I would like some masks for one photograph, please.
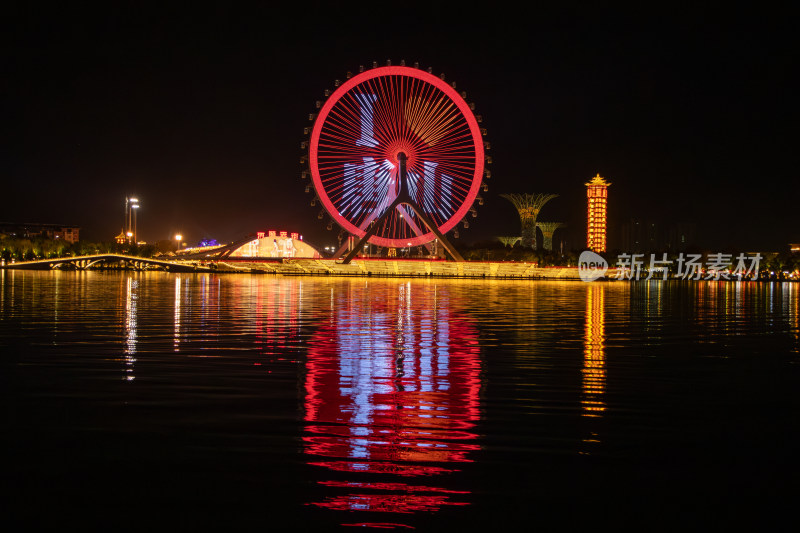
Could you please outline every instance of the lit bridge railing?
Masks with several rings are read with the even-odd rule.
[[[115,267],[136,270],[158,270],[192,272],[199,272],[212,271],[209,267],[194,261],[175,261],[124,255],[125,254],[98,254],[94,255],[74,256],[9,263],[2,268],[22,270],[49,270],[66,268],[79,270],[83,270],[105,266],[109,268]]]

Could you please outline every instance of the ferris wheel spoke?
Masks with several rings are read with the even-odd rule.
[[[448,137],[448,140],[434,146],[430,146],[426,151],[430,156],[445,158],[474,156],[474,148],[469,138],[463,135],[460,139],[458,134],[453,134]]]
[[[376,134],[384,145],[390,142],[394,139],[394,134],[391,129],[392,121],[386,100],[389,87],[384,84],[383,77],[377,80],[376,85],[373,85],[373,80],[368,81],[368,85],[373,92],[382,96],[376,103],[375,113],[376,113],[379,126]]]
[[[342,206],[342,215],[363,207],[364,202],[374,201],[379,197],[383,198],[387,196],[386,189],[392,189],[390,173],[379,165],[371,164],[366,171],[375,178],[371,181],[359,180],[359,168],[353,167],[344,171],[346,179],[334,189],[342,192],[334,197]]]
[[[345,115],[337,115],[339,114],[331,116],[329,130],[325,133],[328,138],[338,137],[338,138],[350,140],[354,138],[357,139],[362,135],[363,128],[363,124],[360,118],[355,118]]]
[[[447,136],[452,130],[454,125],[455,117],[450,114],[445,110],[439,109],[433,109],[431,114],[425,114],[420,119],[420,134],[429,146],[434,146]]]

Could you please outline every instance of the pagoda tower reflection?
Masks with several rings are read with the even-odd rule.
[[[589,283],[586,289],[586,305],[584,335],[584,360],[582,372],[582,404],[584,416],[599,416],[607,408],[603,399],[605,391],[606,376],[605,359],[605,285],[601,283]]]

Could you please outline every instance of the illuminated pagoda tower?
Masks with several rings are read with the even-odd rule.
[[[500,196],[508,200],[514,205],[518,212],[521,224],[521,244],[523,247],[537,249],[536,234],[537,217],[544,204],[559,195],[555,194],[536,194],[526,193],[524,194],[501,194]]]
[[[607,189],[611,184],[598,174],[585,184],[587,188],[588,206],[587,237],[587,248],[594,252],[606,252],[607,216]]]

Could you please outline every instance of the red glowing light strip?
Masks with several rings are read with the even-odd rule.
[[[419,151],[419,158],[438,163],[437,172],[446,172],[452,177],[451,192],[454,196],[449,203],[455,212],[445,220],[435,211],[429,213],[443,232],[449,231],[465,216],[478,192],[483,171],[483,145],[477,122],[466,103],[455,90],[438,78],[422,71],[406,67],[382,67],[355,76],[342,85],[323,106],[312,132],[310,154],[312,177],[322,204],[341,226],[355,235],[363,235],[362,223],[368,217],[364,214],[345,216],[336,203],[342,199],[345,189],[352,186],[343,174],[344,161],[359,163],[358,156],[380,160],[397,155],[386,152],[386,146],[404,144],[413,157]],[[419,235],[419,230],[401,221],[398,212],[388,215],[383,232],[396,228],[393,234],[376,236],[370,241],[378,245],[395,247],[421,244],[432,240],[432,234]],[[354,141],[360,139],[360,103],[351,91],[362,84],[366,92],[389,101],[372,107],[373,138],[380,142],[378,147],[357,147]],[[421,134],[411,135],[409,120],[404,114],[409,102],[417,106],[411,116],[418,130],[435,130],[438,122],[444,121],[451,129],[457,126],[456,133],[450,137],[438,138],[435,147],[424,147]],[[426,122],[418,123],[417,118],[423,116],[426,107],[434,100],[437,88],[451,101],[448,106],[440,96]],[[419,176],[421,185],[425,177],[421,165],[413,160],[409,170]],[[427,206],[435,205],[437,197],[422,187],[430,195]],[[461,113],[446,111],[454,105]],[[381,191],[372,187],[372,198]],[[414,98],[425,104],[414,104]],[[403,215],[409,222],[414,218]]]
[[[334,510],[351,511],[365,511],[399,513],[432,512],[437,511],[442,506],[464,506],[470,504],[466,502],[450,502],[448,496],[393,494],[349,494],[330,498],[324,502],[311,504],[320,507]]]

